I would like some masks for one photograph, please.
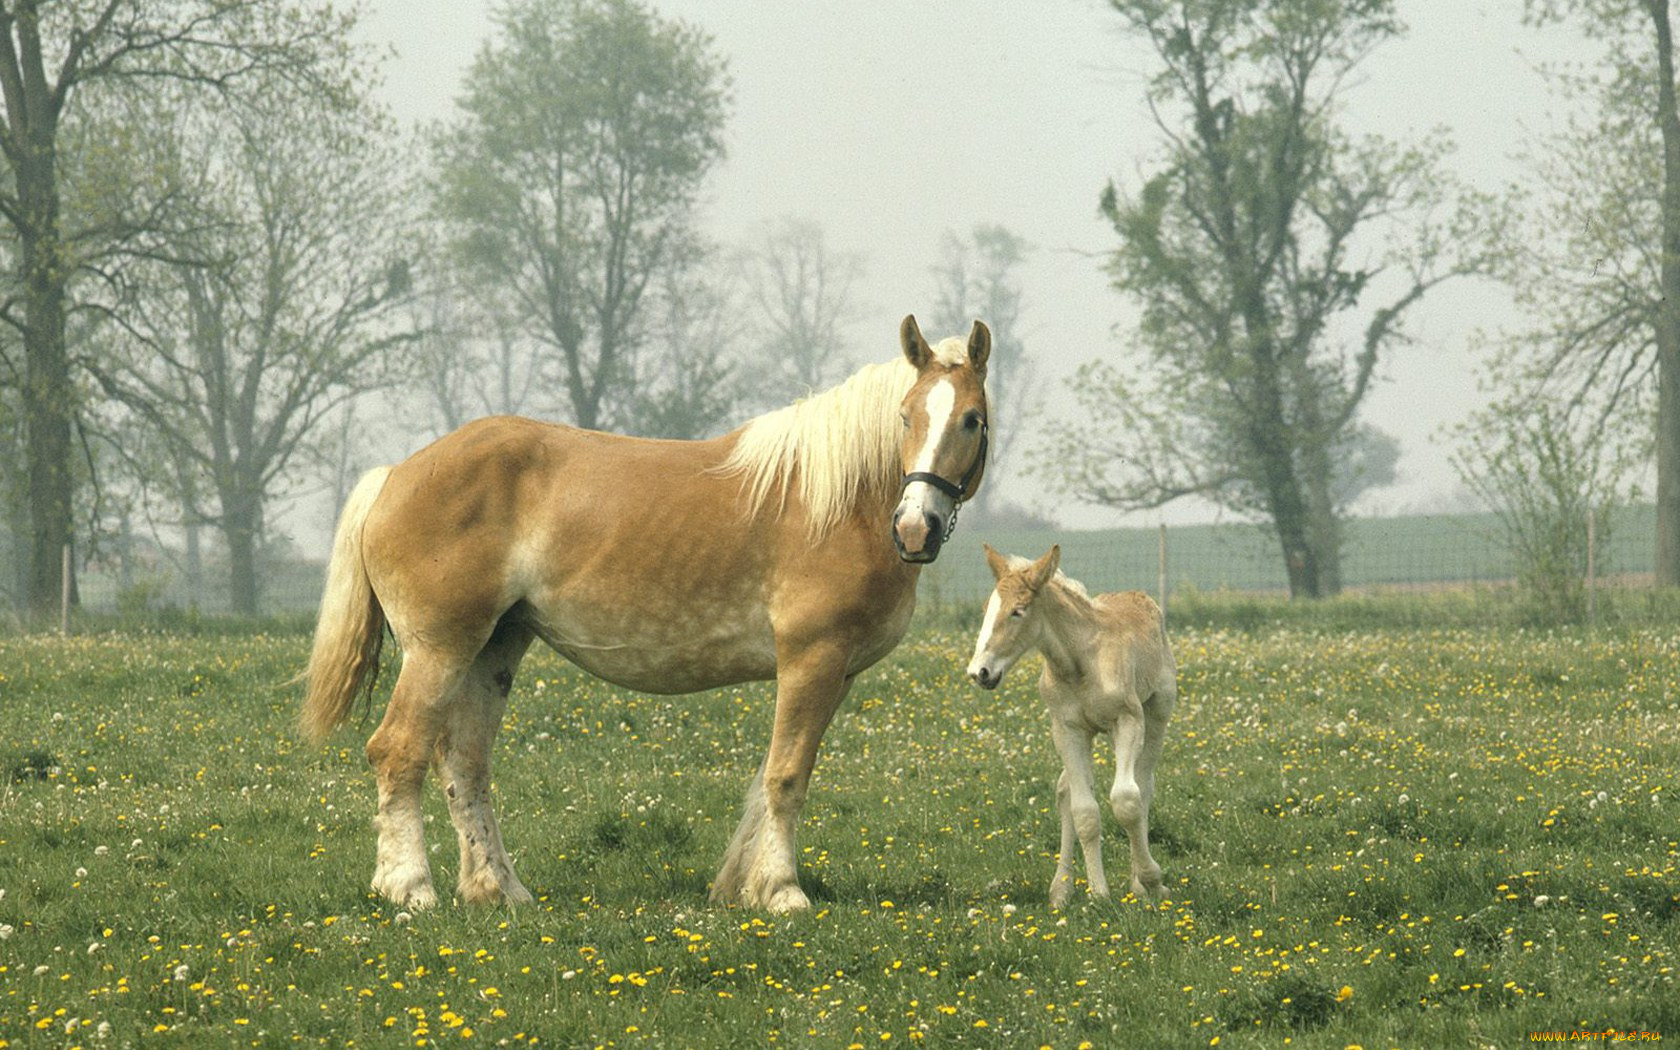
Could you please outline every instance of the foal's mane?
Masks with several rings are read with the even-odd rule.
[[[757,512],[775,495],[779,510],[785,510],[791,477],[794,491],[806,508],[811,539],[819,539],[859,506],[888,502],[901,480],[899,405],[916,380],[917,370],[901,357],[889,362],[865,365],[840,385],[754,419],[745,424],[730,455],[717,469],[720,474],[740,474],[749,517]],[[965,359],[966,343],[951,337],[931,347],[937,361],[955,365]]]
[[[1066,575],[1059,567],[1049,581],[1052,586],[1057,585],[1070,594],[1088,602],[1094,600],[1083,582]],[[1006,555],[1009,568],[1012,572],[1019,572],[1028,569],[1034,564],[1033,559],[1018,555]]]

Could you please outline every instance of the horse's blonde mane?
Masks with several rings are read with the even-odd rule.
[[[899,405],[916,381],[917,370],[901,357],[889,362],[865,365],[840,385],[754,419],[742,428],[736,445],[717,471],[741,476],[749,516],[758,512],[774,495],[785,509],[790,476],[807,514],[811,539],[819,539],[863,502],[884,503],[896,489],[901,478]],[[950,337],[931,347],[937,361],[955,365],[966,358],[966,342]]]

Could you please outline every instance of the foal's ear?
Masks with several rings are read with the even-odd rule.
[[[977,319],[973,322],[968,342],[967,352],[970,365],[977,372],[984,374],[992,346],[992,338],[988,327],[981,321]]]
[[[1009,560],[988,544],[983,543],[984,550],[988,565],[996,579],[1001,580],[1010,570]]]
[[[900,332],[902,349],[906,358],[919,372],[931,362],[933,356],[931,348],[921,333],[913,314],[907,314],[901,324]]]
[[[1043,556],[1034,562],[1030,570],[1029,580],[1032,588],[1036,591],[1042,588],[1056,572],[1059,566],[1060,551],[1059,544],[1056,544]]]

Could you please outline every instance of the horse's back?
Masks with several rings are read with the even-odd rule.
[[[658,582],[681,591],[688,573],[669,540],[673,530],[703,514],[716,518],[727,513],[727,496],[706,470],[718,457],[708,443],[634,439],[502,415],[474,421],[427,446],[393,468],[363,533],[370,574],[382,603],[396,606],[394,622],[407,622],[422,635],[486,635],[500,617],[520,601],[541,607],[556,601],[633,604]]]
[[[400,638],[441,639],[449,646],[475,651],[504,618],[527,628],[585,669],[617,684],[649,692],[685,692],[775,675],[778,637],[855,635],[859,663],[871,663],[896,642],[913,601],[913,577],[872,530],[846,524],[813,546],[795,498],[751,512],[742,497],[740,478],[719,472],[733,438],[691,442],[631,438],[514,417],[491,417],[463,426],[394,467],[365,532],[370,576]]]
[[[1142,590],[1099,594],[1093,601],[1103,611],[1107,637],[1117,657],[1123,664],[1122,677],[1135,683],[1141,700],[1147,701],[1151,696],[1173,690],[1176,677],[1176,666],[1165,631],[1164,616],[1157,602]]]

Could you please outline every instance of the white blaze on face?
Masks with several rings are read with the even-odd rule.
[[[984,659],[988,653],[991,638],[1001,611],[1001,601],[995,589],[990,596],[984,615],[982,624],[967,673],[971,678],[976,677],[985,665]]]
[[[924,407],[929,422],[926,440],[913,462],[910,472],[933,472],[934,460],[945,433],[952,422],[955,411],[956,390],[948,379],[941,379],[930,385]],[[948,519],[955,506],[955,501],[949,496],[925,482],[914,481],[905,486],[898,510],[900,516],[935,514],[942,519]]]

